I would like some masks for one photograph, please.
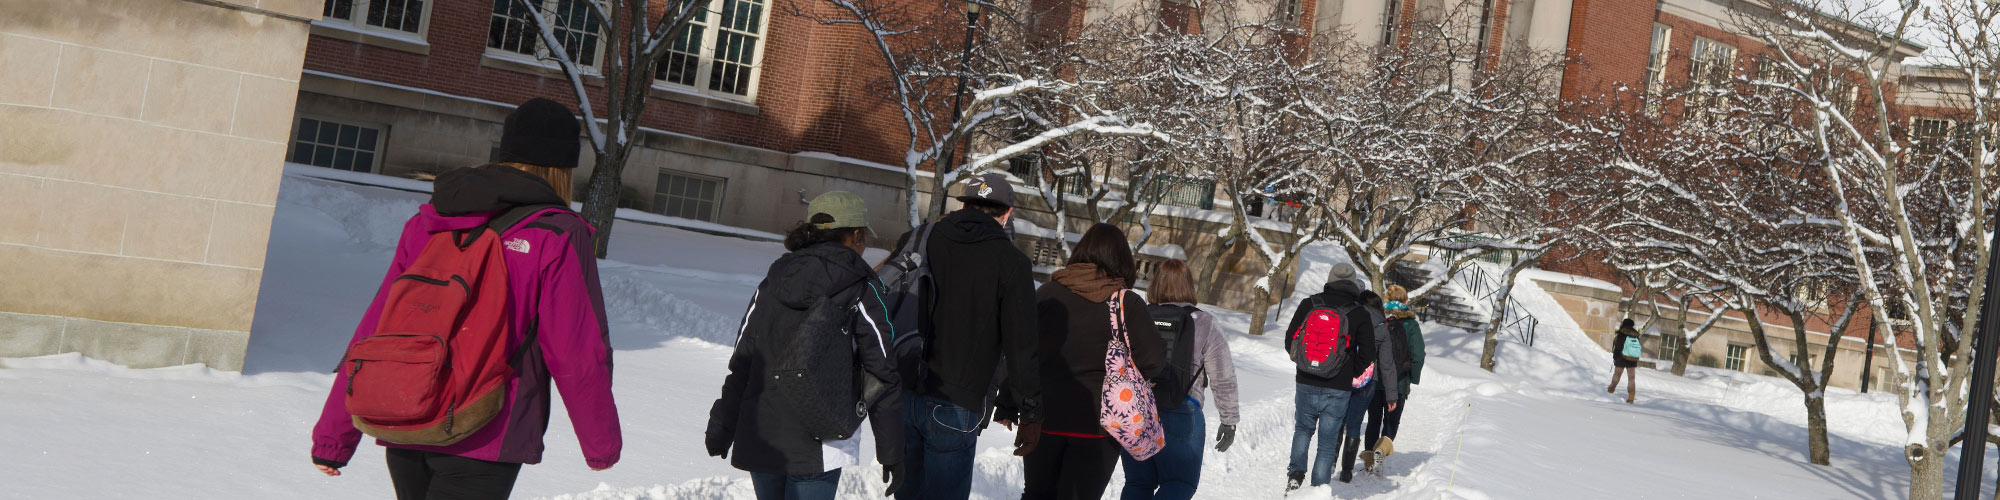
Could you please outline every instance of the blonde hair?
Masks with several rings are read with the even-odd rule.
[[[500,164],[539,176],[552,186],[565,203],[573,202],[572,173],[573,169],[539,166],[515,162],[504,162]]]

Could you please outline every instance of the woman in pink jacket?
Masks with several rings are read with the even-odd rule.
[[[453,170],[437,177],[433,197],[406,225],[382,287],[355,331],[355,343],[375,333],[390,284],[406,271],[435,233],[479,228],[508,213],[521,218],[500,231],[507,274],[508,321],[511,328],[507,356],[516,376],[506,384],[497,416],[468,436],[444,447],[381,442],[399,500],[490,499],[508,497],[522,464],[539,463],[549,416],[551,382],[560,389],[588,466],[595,471],[610,468],[620,457],[622,438],[611,389],[612,359],[605,312],[595,261],[593,228],[568,208],[571,174],[579,155],[579,124],[567,107],[539,97],[523,104],[505,120],[499,164]],[[340,371],[313,433],[312,461],[323,474],[338,477],[362,439],[345,404],[346,373]],[[512,210],[543,205],[540,209]]]

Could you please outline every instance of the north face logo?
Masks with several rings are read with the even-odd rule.
[[[520,253],[529,253],[531,249],[530,243],[524,239],[518,238],[514,238],[504,242],[505,247],[509,250]]]

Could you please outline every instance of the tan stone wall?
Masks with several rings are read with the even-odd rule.
[[[1608,352],[1617,327],[1625,315],[1618,310],[1620,295],[1608,291],[1559,283],[1536,281],[1555,298],[1593,341]],[[1713,368],[1726,368],[1730,345],[1746,346],[1741,371],[1753,374],[1776,376],[1777,369],[1764,363],[1757,351],[1758,347],[1746,321],[1735,318],[1724,318],[1691,346],[1690,366],[1710,365],[1698,361],[1705,356],[1713,358]],[[1867,343],[1859,339],[1843,338],[1837,350],[1830,386],[1858,390],[1867,352]],[[1777,356],[1783,358],[1795,352],[1794,331],[1786,325],[1769,323],[1773,318],[1766,318],[1765,328]],[[1893,371],[1895,360],[1887,358],[1892,350],[1878,344],[1870,369],[1878,377],[1887,369]],[[1674,320],[1679,314],[1662,303],[1663,318],[1656,325],[1660,332],[1675,332],[1682,328]],[[1808,331],[1807,338],[1808,350],[1815,360],[1823,353],[1829,336]],[[1660,337],[1646,337],[1645,354],[1648,359],[1660,357]],[[1706,318],[1703,312],[1690,313],[1685,328],[1696,328]],[[1908,362],[1915,363],[1914,353],[1904,350],[1901,354]],[[1634,321],[1643,325],[1646,317],[1635,314]],[[1671,367],[1664,362],[1657,369],[1665,370]]]
[[[240,369],[252,321],[307,34],[306,17],[318,15],[318,0],[128,0],[111,3],[64,0],[0,0],[0,99],[0,196],[13,206],[0,216],[0,358],[74,352],[139,368],[200,362],[221,369]]]

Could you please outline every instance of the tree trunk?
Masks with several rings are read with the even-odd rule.
[[[1808,394],[1805,399],[1805,404],[1807,412],[1809,437],[1809,456],[1811,464],[1820,465],[1830,465],[1830,453],[1827,435],[1827,426],[1824,401],[1824,397]]]
[[[1217,287],[1220,276],[1224,253],[1232,254],[1232,258],[1239,260],[1252,243],[1245,232],[1249,230],[1246,218],[1239,211],[1234,214],[1228,240],[1232,243],[1226,250],[1218,249],[1209,253],[1203,260],[1202,267],[1204,276],[1197,285],[1203,295],[1203,303],[1216,304],[1221,294]]]
[[[594,252],[597,258],[602,259],[608,255],[608,244],[620,196],[622,171],[627,157],[622,147],[612,146],[610,152],[595,154],[595,164],[584,194],[581,215],[594,229]]]
[[[1296,264],[1298,253],[1288,253],[1277,265],[1277,270],[1271,273],[1273,279],[1271,283],[1267,283],[1267,291],[1257,300],[1250,325],[1252,335],[1262,335],[1270,326],[1268,322],[1273,316],[1282,315],[1284,311],[1278,311],[1276,315],[1271,313],[1271,308],[1282,304],[1284,299],[1289,296],[1291,287],[1286,285],[1294,280],[1295,273],[1286,269]]]
[[[1676,376],[1685,376],[1685,372],[1688,365],[1688,361],[1692,354],[1692,340],[1684,343],[1679,353],[1675,358],[1671,368],[1671,373]]]
[[[1911,474],[1908,500],[1942,500],[1945,479],[1944,470],[1947,457],[1942,453],[1930,453],[1926,447],[1914,445],[1906,451],[1906,457],[1910,459]],[[1918,452],[1914,458],[1907,454],[1917,450],[1927,450]]]

